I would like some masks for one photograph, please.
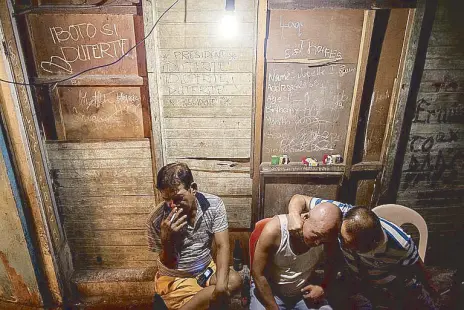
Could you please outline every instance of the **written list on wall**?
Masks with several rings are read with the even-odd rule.
[[[71,15],[67,17],[53,14],[47,17],[31,14],[29,18],[30,30],[32,35],[37,69],[39,75],[51,75],[72,74],[94,66],[106,64],[116,60],[129,50],[135,42],[133,26],[133,20],[126,15],[113,16],[109,20],[103,15]],[[114,74],[135,73],[137,68],[135,56],[135,51],[131,51],[121,62],[113,66],[102,69],[103,71],[95,71],[90,74],[109,73]],[[127,63],[131,63],[133,68],[131,69]]]
[[[122,56],[135,44],[134,23],[133,15],[76,14],[29,14],[28,21],[38,77],[59,76],[68,76],[92,67],[103,65],[113,62]],[[59,138],[74,139],[127,138],[144,137],[140,87],[115,86],[111,85],[99,86],[84,86],[81,82],[78,86],[58,86],[58,100],[51,102],[54,106],[55,119],[61,122],[56,128],[63,128]],[[114,76],[118,75],[123,77],[139,75],[135,50],[131,51],[128,55],[114,65],[94,70],[86,74],[95,75]]]
[[[323,13],[322,20],[316,15],[314,20],[307,21],[309,13],[274,11],[271,15],[266,74],[266,81],[263,130],[263,161],[270,161],[271,155],[289,154],[291,161],[299,161],[303,157],[310,156],[321,161],[324,154],[343,154],[353,93],[359,47],[359,40],[362,18],[353,19],[360,27],[344,27],[341,22],[338,28],[345,28],[344,36],[337,37],[337,31],[332,31],[330,35],[324,36],[324,31],[330,31],[333,25],[324,29],[317,29],[318,22],[325,26],[328,20],[337,24],[338,11]],[[345,40],[355,40],[357,44],[350,44]],[[333,18],[324,18],[329,14],[334,14]]]

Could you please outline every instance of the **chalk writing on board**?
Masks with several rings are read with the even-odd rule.
[[[72,107],[72,114],[83,123],[91,123],[105,125],[106,129],[118,126],[117,118],[124,114],[138,115],[140,113],[141,105],[140,97],[134,94],[130,94],[120,91],[109,91],[111,92],[94,91],[90,93],[86,91],[79,90],[77,105]],[[141,126],[139,122],[135,122],[131,125],[138,127]]]
[[[40,63],[42,70],[50,73],[54,73],[61,70],[69,74],[73,74],[73,64],[77,61],[86,62],[94,60],[103,59],[114,60],[122,56],[130,47],[129,39],[123,38],[119,36],[116,24],[110,24],[106,23],[98,27],[91,23],[83,23],[79,24],[72,24],[65,27],[55,26],[49,28],[50,35],[54,45],[58,46],[58,54],[51,55],[49,59]],[[100,37],[107,37],[108,40],[101,41],[94,39],[98,33]],[[134,53],[132,52],[127,56],[134,57]]]
[[[321,56],[328,59],[339,59],[339,60],[343,59],[343,55],[339,50],[331,48],[327,46],[319,44],[308,39],[301,39],[298,44],[290,48],[285,48],[284,53],[286,59],[297,56],[308,57]]]
[[[280,18],[281,37],[282,39],[285,38],[284,34],[284,30],[286,30],[287,29],[296,31],[298,37],[300,37],[302,34],[302,29],[304,25],[302,22],[298,21],[289,20],[285,20],[285,17],[281,15]]]
[[[231,98],[223,96],[211,97],[207,96],[203,97],[184,97],[171,97],[164,100],[166,106],[179,108],[190,107],[227,107],[231,106],[232,102]]]
[[[328,153],[343,153],[343,146],[346,135],[346,129],[340,130],[340,124],[347,124],[353,92],[353,85],[356,72],[354,64],[333,64],[317,67],[312,67],[296,64],[276,64],[268,67],[264,112],[263,145],[263,157],[275,154],[288,154],[309,155]]]

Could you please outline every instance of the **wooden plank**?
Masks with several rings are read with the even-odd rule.
[[[202,48],[197,49],[160,49],[160,56],[163,61],[178,61],[182,60],[187,61],[238,61],[253,60],[253,48],[232,48],[228,49],[224,48],[214,48],[210,49]],[[216,27],[217,27],[217,24],[212,24]]]
[[[222,21],[224,14],[224,8],[216,9],[206,8],[202,9],[198,9],[194,6],[189,6],[186,18],[187,23],[218,23]],[[168,14],[166,14],[160,22],[160,24],[174,23],[178,23],[183,21],[185,16],[185,11],[181,8],[176,6],[171,9]],[[250,23],[254,22],[255,17],[252,10],[241,10],[235,9],[234,14],[238,23]]]
[[[238,85],[251,83],[252,79],[252,73],[190,73],[185,72],[180,74],[176,73],[163,73],[161,77],[165,86],[173,84],[176,85],[225,85],[234,84]]]
[[[178,117],[182,118],[187,117],[196,118],[213,117],[219,115],[224,118],[233,117],[247,117],[251,118],[252,112],[249,105],[246,107],[229,107],[207,108],[164,108],[164,116],[167,118],[173,118]],[[252,100],[251,95],[249,98],[249,102],[253,101]]]
[[[160,24],[158,30],[159,35],[164,38],[171,37],[190,37],[201,36],[208,37],[221,36],[223,35],[221,27],[218,27],[218,23],[209,23],[203,22],[201,23],[187,23],[165,24]],[[237,26],[243,29],[252,29],[255,25],[251,22],[249,23],[239,23]],[[161,57],[163,57],[163,53],[161,53]]]
[[[192,84],[188,85],[180,84],[164,84],[166,93],[167,95],[176,96],[203,96],[208,95],[212,96],[216,95],[251,95],[252,93],[251,80],[249,80],[250,83],[223,84],[206,84],[202,85]],[[206,74],[205,72],[200,74]]]
[[[289,173],[290,174],[296,172],[324,172],[322,173],[329,172],[339,172],[343,173],[345,170],[345,165],[341,164],[325,165],[322,164],[318,166],[313,167],[304,165],[300,162],[290,162],[289,164],[279,165],[273,165],[269,162],[265,162],[260,165],[259,169],[260,173],[277,173],[275,172]]]
[[[67,139],[74,140],[99,139],[128,138],[144,138],[144,132],[142,114],[142,109],[141,90],[137,87],[94,87],[58,87],[59,101],[52,104],[59,104]]]
[[[456,70],[452,69],[454,70],[425,70],[422,78],[422,82],[426,82],[430,81],[434,82],[447,81],[460,81],[464,80],[464,70]]]
[[[427,59],[425,65],[424,69],[441,69],[464,70],[464,60],[462,59],[435,59],[431,58],[433,59]]]
[[[242,35],[239,40],[225,40],[223,36],[196,36],[186,37],[180,40],[176,37],[161,37],[159,40],[159,44],[160,48],[167,48],[171,49],[184,48],[230,48],[237,48],[241,47],[246,48],[253,48],[254,44],[254,35]]]
[[[244,73],[253,71],[252,61],[178,61],[172,62],[166,61],[161,64],[161,73],[176,73],[180,72],[203,73],[222,73],[226,72],[231,73]]]
[[[232,141],[229,141],[229,145],[225,145],[223,148],[217,149],[208,149],[201,147],[193,148],[186,146],[182,148],[171,149],[166,152],[166,157],[172,157],[177,156],[183,158],[241,158],[245,159],[250,157],[249,142],[248,147],[238,148],[232,148],[232,150],[230,145],[232,145],[236,142]],[[198,142],[202,144],[202,141]]]
[[[462,102],[464,99],[464,93],[462,92],[452,92],[448,93],[432,92],[419,92],[418,97],[419,98],[428,102],[428,103],[432,103],[453,102]]]
[[[218,137],[219,133],[221,137],[226,137],[229,139],[241,138],[245,138],[250,136],[250,129],[236,129],[232,128],[210,129],[204,129],[194,128],[189,130],[181,129],[166,129],[165,131],[166,137],[173,139],[185,138],[196,139],[205,139]]]
[[[153,192],[153,180],[152,177],[135,177],[131,178],[123,177],[117,177],[113,178],[96,178],[92,179],[88,178],[81,179],[71,178],[63,178],[55,179],[55,186],[60,192],[67,189],[71,189],[75,188],[78,192],[82,188],[92,188],[91,192],[96,191],[102,187],[108,187],[108,190],[117,190],[121,187],[126,189],[135,188],[139,187],[139,190],[150,188],[152,189],[151,192]]]
[[[156,261],[151,259],[149,260],[138,261],[132,260],[128,260],[125,258],[117,258],[109,257],[105,255],[101,256],[101,262],[97,262],[96,256],[89,256],[81,255],[75,258],[76,262],[75,265],[77,270],[90,270],[113,269],[124,269],[145,268],[152,267],[156,265]],[[109,284],[105,284],[106,289]],[[140,287],[140,283],[135,286]]]
[[[111,148],[103,149],[89,148],[91,149],[73,149],[51,150],[48,151],[48,157],[50,161],[57,160],[68,160],[77,159],[81,160],[94,159],[117,159],[132,158],[147,159],[151,159],[150,149],[144,148],[125,148],[121,149],[117,148],[109,149]]]
[[[243,172],[243,176],[240,176],[236,173],[228,173],[224,172],[219,174],[217,173],[210,173],[198,171],[193,171],[194,178],[198,184],[199,190],[216,195],[220,196],[227,195],[229,196],[234,195],[247,196],[251,195],[251,180],[247,174]]]
[[[315,9],[328,8],[332,9],[336,8],[353,9],[376,9],[395,8],[414,7],[416,4],[416,0],[397,1],[391,0],[379,2],[380,1],[352,0],[348,1],[342,0],[269,0],[269,8],[272,10],[302,10]]]
[[[373,196],[375,184],[375,180],[359,180],[357,183],[357,187],[355,204],[356,206],[360,206],[369,207],[371,204]]]
[[[348,177],[350,176],[351,166],[353,157],[354,147],[360,108],[361,103],[366,72],[371,40],[374,24],[375,12],[371,11],[365,11],[360,45],[357,65],[355,85],[353,92],[350,117],[348,124],[348,131],[346,135],[345,149],[343,154],[344,162],[347,167],[345,175]]]
[[[151,159],[106,159],[84,160],[55,160],[51,163],[52,165],[51,169],[89,169],[112,168],[126,168],[130,167],[135,168],[142,168],[151,169]]]
[[[145,183],[129,184],[125,185],[123,184],[108,186],[102,185],[97,183],[91,187],[87,182],[82,182],[82,183],[74,181],[76,187],[65,187],[57,186],[57,193],[58,197],[71,196],[115,196],[135,195],[139,195],[154,196],[154,188],[152,183]],[[86,183],[88,186],[87,188]]]
[[[430,102],[422,98],[417,101],[415,108],[414,117],[412,121],[414,123],[430,124],[441,123],[449,123],[462,124],[463,122],[462,116],[464,115],[464,104],[461,102],[440,102],[442,101]]]
[[[137,148],[149,148],[150,144],[148,139],[128,139],[123,141],[116,141],[94,142],[71,142],[51,141],[47,141],[46,144],[48,150],[68,150],[91,149],[114,149]]]
[[[153,182],[153,176],[152,171],[144,168],[123,168],[113,169],[88,169],[84,170],[80,169],[79,170],[67,169],[57,169],[52,171],[54,178],[59,179],[74,179],[97,180],[110,180],[114,178],[124,179],[125,178],[138,178],[151,179]]]
[[[367,122],[365,130],[364,149],[362,161],[380,161],[382,154],[383,144],[385,140],[385,135],[389,125],[388,119],[390,108],[391,98],[397,76],[402,54],[406,27],[408,21],[409,9],[404,9],[400,10],[391,10],[383,41],[373,89]]]
[[[133,16],[129,15],[110,15],[88,14],[84,15],[42,14],[28,14],[27,16],[35,60],[35,64],[38,76],[65,75],[76,73],[88,68],[108,63],[121,56],[135,44]],[[91,74],[112,74],[117,75],[138,74],[137,59],[135,50],[121,61],[114,65],[92,71]]]
[[[420,90],[422,93],[437,92],[464,92],[464,82],[460,81],[452,80],[443,80],[441,81],[428,81],[422,82],[420,86]]]
[[[100,197],[78,196],[74,195],[69,197],[65,196],[60,198],[60,204],[67,206],[75,206],[85,208],[90,208],[107,207],[121,205],[127,206],[127,208],[144,206],[148,205],[153,207],[155,201],[153,196],[120,196]]]
[[[406,109],[406,106],[410,106],[412,102],[416,102],[418,90],[422,76],[423,67],[425,60],[426,47],[429,39],[436,6],[436,4],[422,0],[418,0],[416,9],[410,13],[414,16],[411,22],[410,31],[406,34],[405,39],[407,43],[405,48],[406,52],[404,66],[401,70],[401,77],[398,81],[399,88],[398,97],[391,127],[391,135],[387,150],[384,159],[385,167],[382,174],[379,191],[380,195],[380,202],[393,202],[396,198],[398,185],[399,186],[401,158],[404,153],[404,143],[400,142],[409,131],[408,125],[404,118]]]
[[[81,75],[70,80],[62,81],[67,76],[58,75],[47,77],[31,77],[31,82],[38,84],[48,84],[52,85],[59,82],[59,85],[64,86],[105,86],[109,85],[128,86],[139,86],[143,85],[143,77],[138,76],[129,74],[124,76],[109,75],[93,75],[90,74],[86,75]],[[89,72],[95,74],[95,72],[91,71]]]
[[[448,59],[453,60],[462,56],[464,53],[460,47],[458,46],[429,46],[427,50],[427,54],[426,56],[427,58],[426,63],[431,60],[434,59]],[[437,68],[435,69],[439,69],[441,68]]]
[[[165,120],[165,129],[189,129],[193,128],[204,129],[219,129],[217,128],[226,129],[251,129],[251,118],[230,118],[226,119],[210,118],[200,118],[192,119],[184,118],[186,119],[176,118],[169,118]]]
[[[263,112],[264,102],[265,78],[265,54],[267,30],[267,10],[268,0],[258,0],[257,25],[256,57],[255,86],[254,92],[255,98],[253,109],[253,122],[251,154],[251,168],[250,172],[253,179],[252,188],[252,228],[259,217],[260,201],[259,197],[260,181],[259,167],[262,160],[262,148],[261,150],[262,140]]]
[[[76,5],[76,4],[75,0],[38,0],[40,6],[49,5],[48,9],[55,9],[55,8],[60,6],[61,5]],[[102,5],[100,6],[103,7],[110,5],[108,4],[122,6],[120,5],[127,6],[131,6],[139,3],[139,0],[115,0],[110,3]],[[81,6],[86,7],[97,5],[102,2],[100,1],[102,0],[86,0],[85,4]]]
[[[229,160],[200,159],[187,159],[181,158],[175,157],[177,158],[168,158],[167,163],[175,162],[180,161],[187,164],[192,171],[217,172],[235,172],[233,173],[249,172],[250,166],[248,161],[245,162]]]
[[[146,229],[136,230],[129,229],[123,230],[92,230],[80,229],[70,229],[67,235],[68,239],[74,244],[85,244],[89,246],[98,246],[102,245],[111,246],[145,246],[148,252],[147,242]]]
[[[194,2],[187,2],[187,9],[189,10],[191,9],[199,11],[206,10],[224,10],[224,2],[217,0],[197,0]],[[235,9],[239,11],[248,10],[253,10],[253,2],[248,0],[235,0]],[[172,4],[172,0],[160,0],[156,2],[156,9],[159,11],[163,11],[164,8],[166,8]],[[176,5],[176,9],[180,10],[185,8],[185,2],[181,1]]]
[[[360,172],[363,171],[380,171],[383,167],[383,166],[382,162],[378,161],[364,161],[353,165],[352,167],[352,171]]]

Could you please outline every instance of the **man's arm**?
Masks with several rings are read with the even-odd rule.
[[[310,204],[312,197],[298,194],[295,194],[291,199],[289,203],[288,209],[290,215],[294,215],[300,217],[301,214],[310,210]]]
[[[175,249],[175,243],[178,242],[178,238],[177,234],[183,226],[187,225],[187,216],[185,215],[179,218],[178,217],[179,212],[177,212],[177,208],[173,208],[168,216],[168,217],[162,220],[160,226],[160,234],[162,249],[159,258],[162,264],[168,268],[172,269],[176,268],[177,264],[177,255]]]
[[[216,292],[226,292],[228,287],[229,263],[229,236],[227,228],[226,230],[220,232],[214,233],[214,240],[216,244],[217,249],[217,253],[216,262],[217,268],[216,275],[217,279],[216,284]]]
[[[256,245],[252,266],[252,274],[256,288],[257,293],[256,295],[259,300],[266,309],[279,309],[275,301],[271,288],[265,275],[266,266],[268,268],[278,248],[275,241],[280,241],[280,232],[278,219],[274,218],[269,222],[265,226]]]

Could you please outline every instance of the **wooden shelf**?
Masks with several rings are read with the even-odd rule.
[[[260,174],[263,175],[303,175],[326,176],[331,176],[338,177],[344,174],[345,170],[345,164],[323,165],[317,166],[315,167],[311,166],[307,166],[301,163],[291,163],[283,165],[273,165],[269,162],[265,162],[260,164]]]

